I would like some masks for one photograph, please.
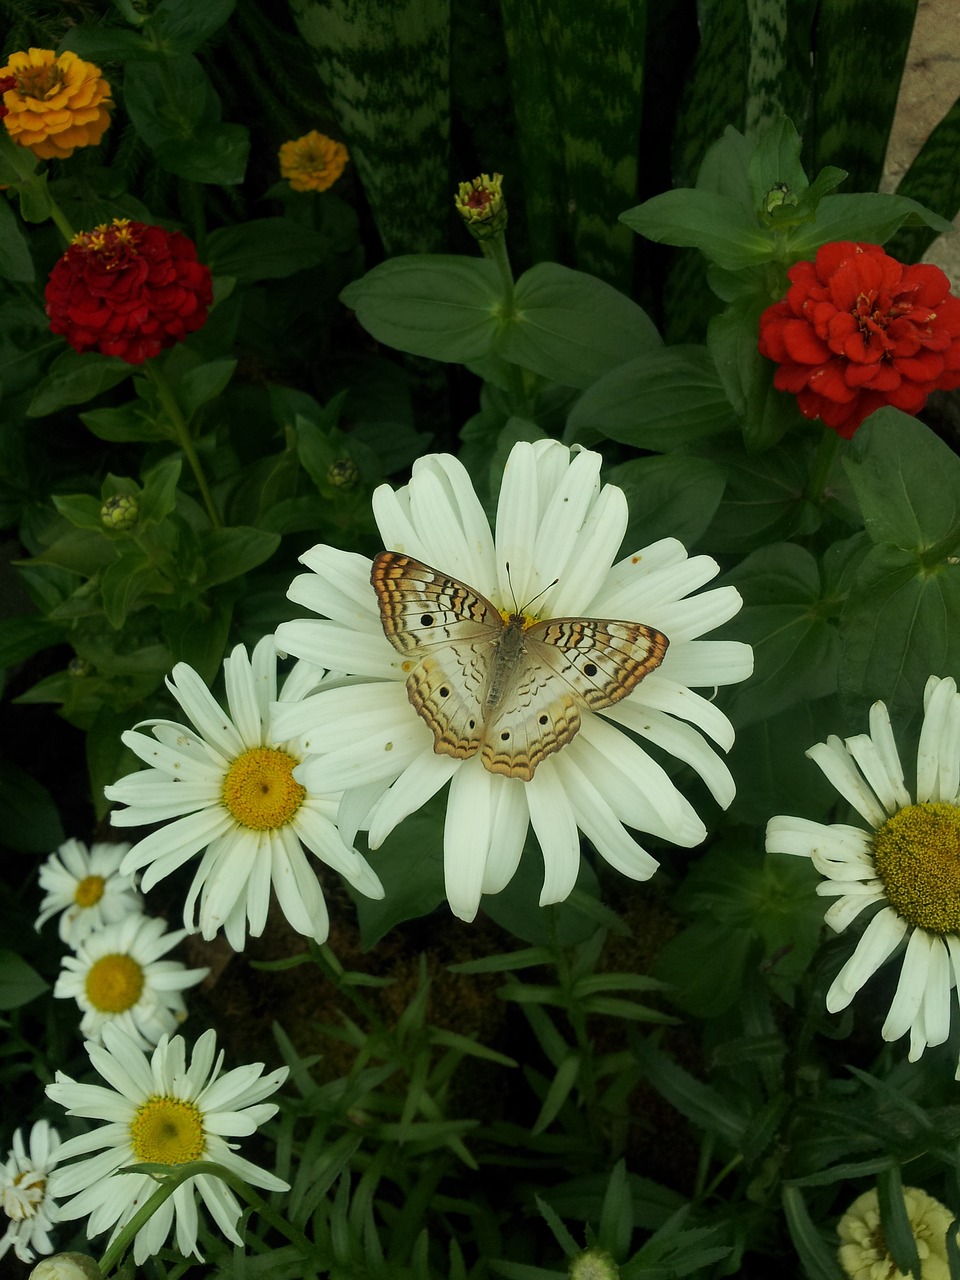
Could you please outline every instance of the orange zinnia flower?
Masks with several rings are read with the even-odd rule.
[[[299,138],[283,143],[279,151],[280,174],[288,180],[292,189],[296,191],[325,191],[339,178],[349,158],[348,151],[343,144],[313,130]]]
[[[98,144],[110,122],[110,84],[103,78],[99,68],[68,51],[58,55],[52,50],[32,48],[10,55],[7,65],[0,68],[0,81],[11,76],[14,83],[2,94],[6,113],[3,122],[9,134],[20,145],[29,149],[40,159],[68,159],[76,148]]]

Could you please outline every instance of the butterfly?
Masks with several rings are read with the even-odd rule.
[[[519,611],[504,616],[484,595],[448,574],[399,552],[383,551],[374,558],[370,579],[378,598],[382,626],[387,639],[403,655],[409,701],[434,733],[434,752],[464,760],[480,752],[483,765],[493,773],[530,781],[539,763],[571,741],[581,727],[581,709],[600,711],[624,698],[663,661],[669,639],[654,628],[635,622],[565,617],[532,622]]]

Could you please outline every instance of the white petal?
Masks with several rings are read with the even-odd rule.
[[[232,759],[243,752],[246,746],[233,723],[220,706],[196,671],[185,662],[175,664],[171,677],[166,682],[168,687],[204,740],[225,758]]]
[[[549,757],[539,765],[532,780],[526,784],[526,796],[531,822],[542,852],[544,863],[544,881],[539,901],[541,906],[566,900],[573,888],[579,872],[580,854],[580,838],[575,817],[555,767],[554,757]]]
[[[936,963],[935,958],[937,951],[945,962],[946,954],[942,947],[921,928],[915,928],[910,935],[904,954],[896,992],[881,1031],[883,1038],[889,1041],[895,1040],[907,1032],[915,1022],[922,1006],[928,981],[934,976],[931,972]],[[944,963],[941,977],[947,977]]]
[[[369,842],[371,848],[378,848],[402,820],[420,808],[455,775],[461,763],[455,758],[430,751],[420,752],[399,776],[369,812]]]
[[[377,632],[347,628],[337,621],[309,619],[300,619],[281,624],[275,633],[278,646],[284,651],[328,669],[376,679],[398,679],[402,676],[401,666],[403,659],[391,645],[379,627]],[[294,736],[284,731],[284,736]]]
[[[817,743],[806,751],[806,756],[815,762],[833,786],[870,825],[876,829],[884,823],[887,815],[855,766],[839,738],[831,734],[826,743]]]
[[[605,860],[617,870],[635,880],[647,880],[653,875],[659,865],[655,859],[629,836],[615,814],[586,775],[580,770],[573,754],[560,752],[556,758],[556,771],[563,784],[564,792],[573,810],[577,824]]]
[[[827,993],[826,1005],[829,1012],[836,1012],[846,1007],[868,979],[872,976],[896,949],[909,926],[892,908],[885,908],[871,919],[858,942],[856,949],[838,974]]]
[[[737,641],[702,641],[698,640],[680,641],[673,639],[659,672],[676,682],[692,687],[709,688],[740,682],[752,675],[754,664],[753,651],[750,645]]]
[[[492,829],[492,775],[483,767],[478,756],[462,763],[452,778],[446,812],[443,837],[445,890],[451,911],[460,918],[468,922],[474,919],[478,910]]]
[[[529,824],[529,813],[526,798],[525,785],[521,780],[502,777],[496,779],[491,791],[493,810],[489,851],[486,862],[482,887],[483,893],[493,894],[501,892],[515,874],[520,861]]]

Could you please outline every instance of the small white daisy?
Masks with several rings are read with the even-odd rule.
[[[17,1257],[24,1263],[32,1262],[36,1254],[50,1254],[54,1248],[49,1233],[58,1216],[56,1202],[48,1187],[49,1175],[58,1162],[60,1141],[57,1131],[43,1118],[32,1126],[27,1145],[19,1129],[14,1134],[12,1147],[5,1163],[0,1168],[0,1192],[4,1214],[10,1222],[0,1240],[0,1259],[12,1246]]]
[[[235,951],[243,950],[248,923],[251,936],[259,936],[265,927],[272,885],[285,916],[295,930],[322,943],[330,926],[322,890],[304,849],[341,874],[369,898],[383,897],[382,883],[360,854],[343,842],[335,822],[340,794],[327,787],[298,783],[291,774],[305,753],[295,734],[276,734],[271,705],[277,698],[276,647],[270,635],[257,643],[251,660],[240,644],[224,662],[228,715],[224,712],[196,672],[185,663],[177,664],[167,685],[195,728],[164,720],[150,720],[121,736],[124,743],[150,767],[105,788],[106,798],[129,806],[111,815],[115,826],[165,825],[136,843],[122,862],[125,873],[144,867],[144,891],[205,849],[184,906],[184,925],[194,930],[198,896],[200,932],[209,941],[222,928]],[[324,673],[303,662],[294,667],[280,692],[280,706],[290,705],[315,689]],[[152,736],[138,730],[150,726]]]
[[[186,936],[186,930],[167,933],[165,920],[136,914],[98,931],[79,944],[74,955],[63,956],[53,996],[75,999],[83,1013],[79,1029],[86,1038],[100,1042],[104,1026],[111,1022],[125,1031],[142,1050],[154,1046],[162,1035],[171,1033],[188,1016],[181,991],[200,982],[210,970],[206,967],[189,969],[179,961],[162,958]]]
[[[162,1038],[148,1060],[123,1031],[109,1025],[104,1028],[104,1045],[86,1043],[91,1064],[112,1088],[79,1083],[60,1072],[45,1092],[71,1114],[106,1122],[88,1133],[66,1140],[60,1150],[60,1160],[99,1153],[57,1169],[50,1191],[62,1200],[60,1218],[67,1221],[89,1216],[87,1234],[94,1237],[112,1228],[109,1244],[158,1186],[149,1175],[134,1172],[111,1175],[124,1166],[146,1162],[174,1166],[200,1160],[217,1162],[252,1185],[269,1190],[288,1190],[288,1184],[236,1154],[237,1145],[224,1139],[249,1135],[278,1111],[276,1104],[262,1101],[281,1085],[289,1072],[285,1066],[264,1075],[262,1062],[235,1068],[221,1075],[223,1052],[216,1056],[216,1032],[210,1028],[196,1041],[188,1067],[183,1037]],[[196,1190],[226,1239],[241,1245],[236,1228],[241,1208],[231,1189],[213,1175],[199,1174],[183,1181],[134,1237],[134,1260],[138,1266],[162,1247],[175,1227],[176,1246],[185,1257],[198,1252]]]
[[[38,883],[46,891],[36,923],[37,930],[55,914],[60,913],[59,935],[67,945],[74,946],[89,934],[132,913],[142,912],[142,897],[136,889],[136,876],[120,874],[119,867],[130,847],[129,843],[94,843],[89,849],[81,840],[69,839],[41,865]]]
[[[918,749],[915,802],[908,792],[887,709],[878,701],[870,710],[870,733],[842,741],[834,735],[806,752],[871,829],[842,824],[825,825],[798,817],[776,816],[767,825],[766,850],[809,857],[825,879],[817,887],[818,894],[838,899],[826,911],[825,922],[839,933],[868,908],[877,908],[827,994],[826,1005],[832,1013],[846,1008],[867,981],[905,942],[898,985],[881,1033],[890,1042],[910,1031],[909,1061],[917,1061],[926,1047],[943,1043],[949,1037],[952,989],[960,978],[960,696],[954,679],[931,676],[924,690],[924,717]]]
[[[600,482],[601,455],[544,441],[517,444],[508,456],[493,533],[463,464],[447,454],[418,459],[409,484],[396,492],[384,484],[373,495],[374,514],[386,547],[403,552],[480,593],[506,618],[527,601],[537,607],[523,618],[524,629],[548,618],[589,618],[639,622],[662,632],[670,642],[662,663],[620,700],[596,713],[581,706],[576,736],[539,759],[532,777],[508,776],[484,766],[481,750],[464,759],[440,752],[431,729],[408,697],[407,679],[417,663],[394,648],[385,634],[368,558],[319,544],[301,558],[312,572],[296,577],[287,595],[324,617],[283,623],[276,633],[280,650],[356,678],[277,711],[278,732],[307,736],[311,755],[293,774],[304,785],[344,789],[338,820],[345,839],[365,828],[375,849],[399,823],[449,783],[443,840],[446,894],[453,913],[473,920],[482,894],[502,891],[516,870],[530,825],[543,852],[545,875],[540,903],[560,902],[571,892],[579,870],[581,831],[612,866],[636,880],[648,879],[659,864],[626,830],[627,826],[690,848],[703,841],[706,827],[643,742],[649,742],[697,770],[720,805],[728,806],[734,795],[733,777],[699,730],[727,750],[734,740],[732,725],[709,699],[691,691],[742,680],[752,671],[752,649],[743,643],[698,638],[736,615],[743,601],[732,586],[688,597],[716,575],[719,566],[707,556],[689,557],[680,542],[669,538],[617,560],[629,515],[623,490]],[[469,658],[453,674],[478,683]]]

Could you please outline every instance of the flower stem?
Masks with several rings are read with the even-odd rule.
[[[54,199],[48,195],[50,210],[50,217],[66,241],[68,245],[72,244],[76,234],[74,230],[61,209]]]
[[[163,1175],[159,1186],[127,1223],[108,1247],[100,1263],[101,1271],[105,1280],[113,1269],[117,1268],[137,1234],[156,1211],[185,1180],[203,1175],[213,1176],[224,1182],[237,1194],[243,1198],[269,1223],[299,1249],[304,1256],[312,1257],[317,1251],[305,1236],[271,1208],[264,1199],[239,1177],[219,1164],[211,1161],[199,1161],[172,1168]],[[137,1165],[120,1171],[116,1177],[126,1172],[138,1172]]]
[[[173,430],[173,437],[181,447],[192,469],[211,522],[215,528],[222,528],[223,524],[191,437],[189,427],[166,377],[156,362],[151,360],[145,363],[144,368],[146,374],[154,384],[161,406],[169,419]]]
[[[514,280],[506,244],[505,236],[502,232],[479,242],[483,256],[495,264],[499,272],[503,288],[502,321],[509,324],[513,319],[515,311],[515,299]],[[518,365],[506,360],[511,382],[510,389],[514,407],[518,415],[527,417],[531,414],[524,381],[524,369]]]
[[[823,505],[826,495],[826,485],[841,443],[841,438],[835,431],[823,427],[817,449],[806,493],[808,500],[819,507]]]

